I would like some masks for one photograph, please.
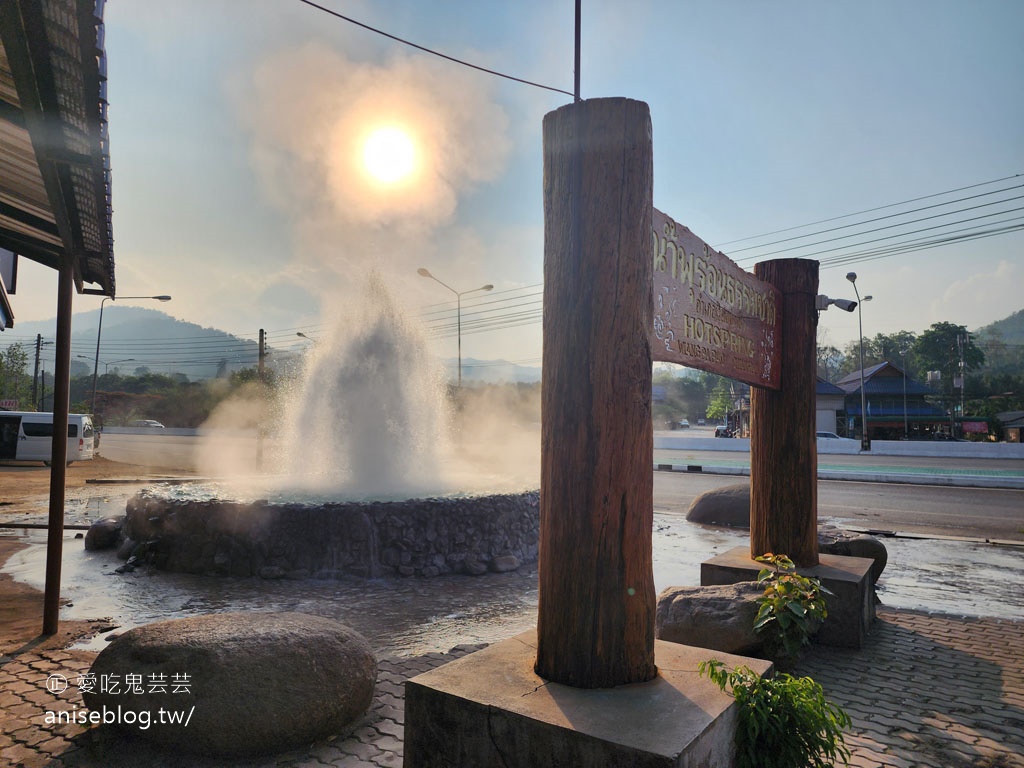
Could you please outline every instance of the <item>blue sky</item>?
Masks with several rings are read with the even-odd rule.
[[[117,0],[106,7],[117,286],[121,296],[172,293],[172,303],[151,306],[183,319],[253,338],[261,326],[279,346],[292,345],[297,329],[314,337],[345,313],[373,267],[412,312],[451,309],[450,293],[415,273],[423,265],[458,291],[493,283],[482,317],[512,303],[524,324],[463,335],[463,356],[539,363],[541,334],[536,297],[542,278],[541,120],[570,97],[500,79],[430,57],[292,0]],[[864,0],[857,2],[583,2],[582,96],[628,96],[650,104],[654,129],[655,205],[752,270],[757,252],[730,241],[1024,173],[1024,3],[1008,0]],[[921,330],[940,320],[978,328],[1024,307],[1024,232],[821,269],[821,292],[853,298],[845,272],[856,270],[860,291],[875,298],[863,308],[864,335]],[[572,91],[573,1],[321,1],[324,6],[406,39],[517,77]],[[364,125],[379,119],[407,121],[432,159],[422,186],[399,195],[366,187],[341,157]],[[14,303],[16,322],[52,318],[56,274],[24,262]],[[825,341],[841,346],[857,336],[857,317],[832,309],[820,319]],[[919,206],[1022,184],[1023,177],[915,204]],[[449,335],[430,342],[437,355],[452,357],[456,340]],[[99,298],[80,296],[75,311],[95,309]],[[466,319],[477,298],[465,298]]]

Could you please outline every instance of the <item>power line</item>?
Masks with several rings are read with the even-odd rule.
[[[1019,211],[1024,211],[1024,206],[1018,208],[1014,208],[1008,211],[1000,211],[958,220],[932,226],[924,226],[919,229],[911,229],[907,231],[894,234],[888,234],[884,237],[861,241],[857,243],[850,243],[844,246],[837,246],[833,248],[826,248],[819,251],[812,251],[809,253],[800,254],[799,258],[808,258],[845,249],[868,245],[872,243],[883,243],[906,237],[910,234],[916,234],[956,225],[1007,214]],[[833,243],[839,240],[845,240],[845,238],[838,238],[831,240],[821,241],[821,243],[811,243],[806,246],[801,246],[797,248],[789,248],[763,255],[765,256],[772,256],[782,253],[786,253],[815,245],[823,245],[829,243]],[[865,234],[869,232],[858,232],[858,234]],[[843,256],[830,258],[848,258]],[[751,257],[754,258],[763,258],[761,257]],[[824,261],[829,259],[821,259]]]
[[[324,7],[308,0],[298,0],[303,3],[335,17],[390,39],[421,51],[476,70],[527,85],[567,95],[574,96],[572,92],[530,81],[493,70],[462,60],[453,57],[435,50],[427,48],[356,20]]]
[[[503,367],[509,365],[520,365],[541,363],[542,359],[540,358],[525,359],[512,361],[505,360],[485,363],[463,363],[463,367],[467,369],[473,368],[474,369],[486,368]]]
[[[782,239],[744,248],[731,250],[731,254],[764,247],[837,231],[889,219],[896,218],[923,211],[954,204],[965,201],[1024,187],[1024,184],[965,197],[957,199],[871,219],[796,236]],[[960,212],[962,210],[970,210],[974,208],[965,208],[930,217],[925,217],[890,226],[895,227],[931,218],[935,218]],[[1007,200],[1020,199],[1020,196],[987,203],[983,205],[994,205]],[[872,231],[879,231],[888,227],[883,227]],[[856,233],[847,236],[851,237],[861,233]],[[827,240],[821,242],[831,242]]]
[[[1002,182],[1007,180],[1019,178],[1022,174],[1014,174],[1009,176],[957,188],[941,192],[918,197],[895,203],[888,204],[838,216],[828,218],[801,225],[789,227],[760,234],[724,242],[714,246],[717,250],[727,245],[770,236],[843,219],[864,214],[921,201],[932,198]]]
[[[936,239],[923,244],[912,247],[901,248],[894,246],[891,251],[883,252],[860,254],[823,260],[822,265],[823,269],[854,263],[875,260],[903,253],[910,253],[942,246],[966,242],[1004,234],[1014,231],[1024,230],[1024,225],[1014,225],[990,230],[978,230],[970,234],[953,237]]]
[[[543,282],[529,285],[497,291],[492,291],[485,293],[472,296],[466,299],[462,306],[474,306],[481,303],[491,303],[505,299],[494,299],[496,297],[511,293],[516,293],[543,287]],[[450,300],[443,301],[421,306],[421,315],[431,314],[437,311],[444,311],[436,308],[450,308],[456,306],[456,301]]]
[[[980,236],[993,232],[1000,234],[1013,230],[1019,225],[1012,225],[988,230],[973,226],[947,232],[942,237],[926,236],[911,239],[906,241],[855,253],[830,257],[822,260],[823,264],[850,260],[854,257],[861,256],[870,256],[882,253],[894,255],[905,250],[915,250],[927,246],[939,246],[962,239],[973,239],[976,235]],[[1024,216],[1018,216],[995,223],[1003,225],[1018,221],[1024,220]],[[959,234],[959,238],[950,237]]]
[[[916,223],[942,218],[961,213],[1017,200],[1024,199],[1024,195],[1020,195],[974,206],[970,206],[943,213],[918,218],[895,224],[860,231],[840,236],[763,253],[753,256],[746,257],[739,261],[749,261],[790,252],[873,233],[906,226]],[[874,242],[924,231],[930,229],[939,228],[1018,211],[1022,208],[1013,208],[981,216],[950,222],[933,227],[895,233],[889,236],[839,247],[853,247],[868,242]],[[803,255],[810,256],[828,252],[834,248]]]
[[[815,256],[835,251],[867,244],[886,241],[894,238],[943,228],[969,222],[1024,210],[1024,206],[1012,209],[978,216],[938,225],[912,230],[902,233],[863,241],[813,252],[802,255],[806,257]],[[786,251],[779,251],[774,253],[780,253],[796,249],[786,249]],[[833,242],[833,240],[829,240],[822,243]],[[1007,231],[1012,231],[1012,227]]]

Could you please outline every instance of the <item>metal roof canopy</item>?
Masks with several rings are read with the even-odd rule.
[[[103,0],[6,0],[0,4],[0,236],[0,246],[56,270],[69,259],[79,293],[86,282],[100,286],[92,291],[113,297],[115,288],[111,225],[109,149],[107,126],[106,78],[102,20]]]
[[[0,247],[58,270],[53,426],[42,635],[53,635],[58,628],[67,449],[66,433],[69,407],[72,297],[75,289],[114,297],[115,286],[112,247],[105,62],[102,17],[104,0],[0,0]],[[83,289],[84,282],[96,284],[99,288]]]

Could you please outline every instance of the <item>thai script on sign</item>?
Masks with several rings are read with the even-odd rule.
[[[780,326],[781,300],[775,287],[744,271],[722,253],[716,251],[687,228],[656,209],[652,218],[652,234],[655,308],[652,345],[655,360],[668,361],[706,370],[755,385],[778,389],[780,372],[777,362]]]

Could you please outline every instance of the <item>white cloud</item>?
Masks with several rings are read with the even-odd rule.
[[[1006,260],[1001,260],[989,271],[974,273],[950,284],[933,305],[933,313],[938,319],[958,318],[950,321],[973,329],[1007,317],[1009,313],[1002,314],[1000,307],[1024,307],[1019,288],[1024,280],[1024,272],[1019,265]]]

